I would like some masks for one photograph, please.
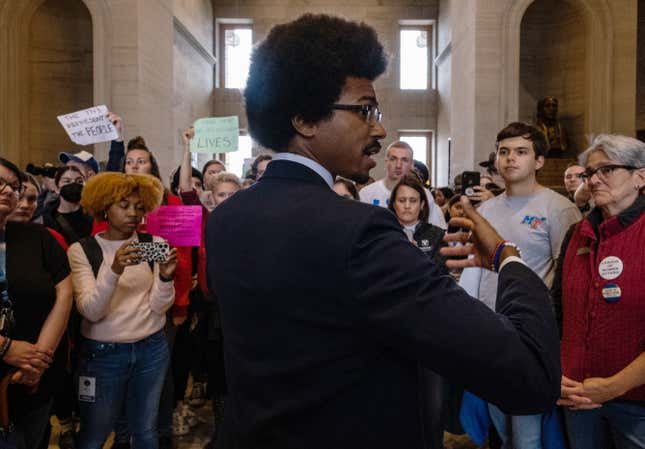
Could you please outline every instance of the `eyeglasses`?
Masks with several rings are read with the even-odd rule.
[[[378,106],[372,104],[368,105],[355,105],[337,104],[332,105],[332,109],[341,110],[346,110],[358,112],[363,115],[366,121],[372,123],[377,122],[381,122],[383,114],[378,108]]]
[[[579,175],[583,182],[588,182],[594,175],[598,175],[598,177],[601,181],[606,182],[616,169],[635,170],[637,167],[625,165],[610,164],[608,165],[601,166],[594,169],[588,168],[583,172]]]
[[[23,184],[18,181],[12,183],[2,178],[0,178],[0,193],[1,193],[7,188],[5,187],[10,187],[16,197],[16,198],[20,198],[20,196],[24,193],[25,187]]]

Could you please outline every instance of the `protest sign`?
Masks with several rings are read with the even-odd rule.
[[[107,116],[108,108],[104,105],[101,105],[68,114],[57,116],[59,121],[73,142],[80,145],[88,145],[96,143],[114,140],[118,138],[118,133],[113,124],[108,120]]]
[[[238,151],[239,123],[237,116],[228,116],[226,117],[218,117],[197,119],[194,124],[194,136],[190,143],[190,151],[200,153],[220,153]]]
[[[202,206],[161,206],[160,208],[146,216],[146,231],[151,234],[160,236],[167,240],[173,246],[199,246],[201,242],[202,212]]]

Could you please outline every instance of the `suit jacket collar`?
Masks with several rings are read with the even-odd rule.
[[[299,163],[285,160],[272,160],[268,165],[264,174],[259,182],[266,180],[277,179],[292,179],[313,184],[318,184],[324,188],[329,189],[327,182],[318,174],[313,170]]]

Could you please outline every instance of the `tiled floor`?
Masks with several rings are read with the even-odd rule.
[[[212,408],[209,401],[205,406],[199,408],[193,409],[196,413],[200,423],[193,427],[188,435],[176,438],[176,449],[201,449],[209,440],[213,430],[213,425]],[[454,435],[446,433],[444,441],[445,449],[475,449],[478,447],[466,436]],[[52,420],[53,424],[52,435],[50,439],[49,449],[58,449],[58,438],[59,430],[55,418]],[[109,449],[112,444],[111,438],[107,441],[104,449]]]

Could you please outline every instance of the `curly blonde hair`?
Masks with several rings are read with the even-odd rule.
[[[219,185],[223,183],[230,183],[236,185],[240,189],[242,188],[242,184],[239,178],[235,174],[228,172],[220,172],[211,179],[210,184],[210,189],[213,193]]]
[[[156,177],[149,175],[132,175],[116,172],[106,172],[91,177],[86,183],[82,191],[81,204],[87,213],[99,220],[103,220],[107,210],[113,205],[134,192],[139,192],[146,214],[160,206],[164,192],[164,187]]]

